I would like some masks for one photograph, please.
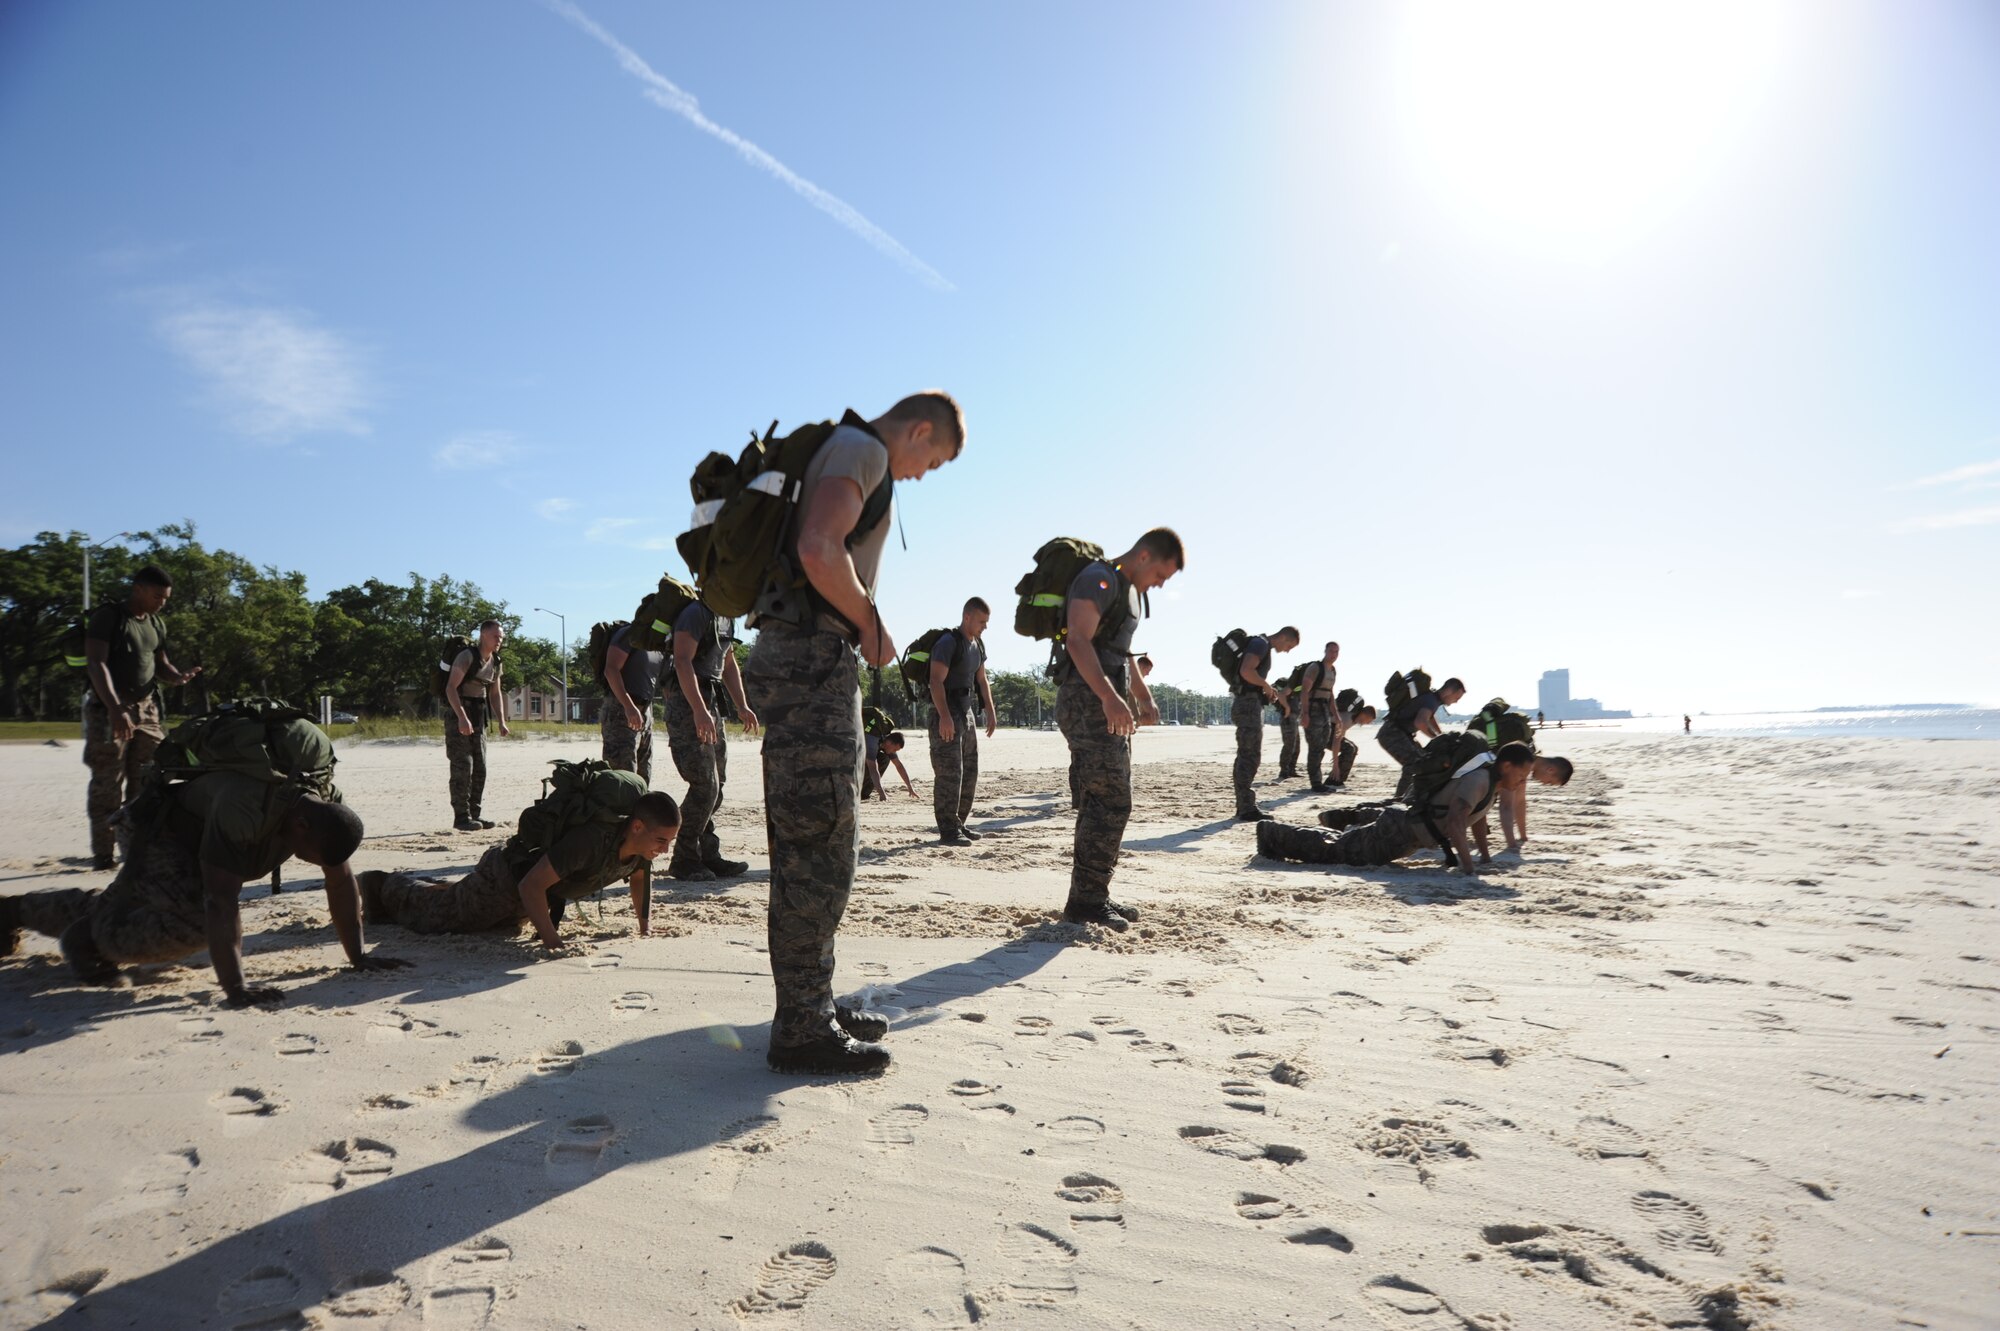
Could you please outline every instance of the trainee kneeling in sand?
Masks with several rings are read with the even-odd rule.
[[[427,878],[411,872],[366,872],[359,877],[364,911],[368,921],[393,923],[418,933],[465,933],[516,927],[523,918],[531,922],[542,946],[555,950],[564,944],[557,927],[566,901],[593,895],[620,880],[629,884],[639,937],[650,934],[650,862],[670,850],[682,821],[677,803],[663,791],[648,791],[638,775],[593,764],[579,764],[578,790],[598,792],[579,796],[574,815],[551,803],[560,799],[561,790],[524,810],[515,836],[488,850],[470,872],[455,880]]]
[[[1487,813],[1503,786],[1517,788],[1529,778],[1535,763],[1534,753],[1523,744],[1507,744],[1496,755],[1483,753],[1457,768],[1428,794],[1419,793],[1411,808],[1378,805],[1327,811],[1320,816],[1324,824],[1348,828],[1337,836],[1319,829],[1268,822],[1258,828],[1258,852],[1267,858],[1358,866],[1381,866],[1426,849],[1445,849],[1448,866],[1455,863],[1467,877],[1476,876],[1471,841],[1478,842],[1478,864],[1490,864]]]
[[[20,927],[59,938],[62,951],[79,980],[97,985],[117,983],[120,965],[171,962],[206,949],[229,1007],[279,1001],[279,989],[245,986],[242,973],[239,893],[246,883],[267,877],[293,855],[322,868],[332,923],[354,971],[403,967],[409,962],[365,954],[357,888],[348,861],[363,836],[363,824],[328,784],[326,796],[224,770],[166,787],[151,810],[140,816],[138,804],[128,806],[127,816],[144,818],[132,831],[127,860],[109,886],[99,890],[59,889],[0,899],[0,955],[12,954]]]

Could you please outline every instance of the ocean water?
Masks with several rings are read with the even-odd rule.
[[[1693,728],[1695,735],[1801,737],[1853,736],[1878,738],[2000,740],[2000,709],[1868,710],[1694,715]],[[1679,714],[1603,721],[1566,722],[1565,728],[1594,732],[1645,733],[1679,733],[1682,725]],[[1554,722],[1547,729],[1554,733]]]

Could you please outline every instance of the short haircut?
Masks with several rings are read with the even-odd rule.
[[[1302,636],[1298,627],[1287,625],[1280,628],[1274,636],[1280,636],[1289,635],[1296,640],[1302,640]]]
[[[974,595],[965,602],[962,613],[974,613],[991,614],[991,606],[982,598]]]
[[[1142,667],[1149,667],[1154,664],[1149,655],[1142,653],[1135,658],[1136,664]]]
[[[1379,715],[1377,709],[1372,705],[1362,705],[1356,709],[1353,715],[1354,720],[1359,722],[1364,713],[1370,721],[1375,720]]]
[[[1446,680],[1439,687],[1439,692],[1455,689],[1461,693],[1465,692],[1465,686],[1460,678],[1452,677]]]
[[[1323,645],[1323,652],[1328,649],[1338,649],[1340,645],[1337,641],[1329,641]]]
[[[165,588],[171,588],[173,584],[170,575],[158,565],[148,564],[135,572],[131,578],[134,585],[150,585]]]
[[[950,394],[940,390],[929,390],[902,398],[880,418],[889,422],[929,422],[934,430],[946,432],[952,442],[952,456],[956,457],[962,450],[966,437],[962,408]]]
[[[1501,746],[1496,755],[1496,761],[1502,765],[1531,766],[1536,756],[1532,746],[1520,741],[1512,741]]]
[[[675,800],[666,791],[652,790],[639,798],[633,806],[632,817],[654,828],[678,827],[682,820],[680,810]]]
[[[315,795],[307,794],[300,797],[295,813],[305,826],[322,865],[330,866],[346,863],[357,850],[364,835],[364,825],[358,814],[344,804],[325,800]]]
[[[907,742],[903,733],[899,731],[894,731],[880,739],[880,745],[888,745],[892,744],[898,749],[905,747]]]
[[[1567,758],[1559,756],[1548,756],[1543,759],[1557,770],[1560,778],[1557,784],[1567,785],[1574,773],[1573,764]]]
[[[1186,563],[1183,541],[1172,528],[1162,526],[1150,530],[1143,534],[1135,544],[1135,549],[1147,550],[1157,559],[1173,562],[1178,570],[1185,571]]]
[[[481,622],[478,629],[482,632],[488,629],[493,629],[497,630],[503,628],[499,620],[490,618]]]

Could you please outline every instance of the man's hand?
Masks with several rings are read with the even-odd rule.
[[[877,616],[869,616],[869,622],[861,628],[859,648],[864,661],[871,666],[883,666],[894,660],[897,654],[893,639]]]
[[[129,741],[136,732],[136,723],[131,711],[126,708],[121,708],[112,717],[112,731],[114,740],[121,742]]]
[[[1161,715],[1157,704],[1149,700],[1141,705],[1137,720],[1140,726],[1154,726],[1160,723]]]
[[[173,681],[177,686],[186,684],[202,673],[204,667],[199,665],[188,670],[180,672]]]
[[[938,718],[939,734],[940,740],[945,743],[950,743],[955,740],[957,733],[954,717],[948,712],[941,711]]]
[[[579,955],[581,950],[559,935],[552,939],[538,939],[543,957],[550,959],[575,955]]]
[[[415,963],[405,959],[369,954],[352,960],[346,968],[351,972],[385,971],[411,968]]]
[[[505,720],[496,716],[499,736],[505,738],[509,736],[511,732]]]
[[[274,987],[257,986],[239,988],[225,991],[224,1007],[239,1009],[251,1006],[268,1006],[280,1004],[283,998],[282,991]]]
[[[469,717],[461,713],[458,718],[458,732],[461,736],[468,737],[474,733]]]
[[[623,708],[628,729],[636,732],[644,729],[646,719],[636,704],[630,701],[628,696]]]
[[[1135,729],[1135,719],[1131,708],[1122,698],[1113,692],[1102,699],[1102,706],[1106,716],[1108,733],[1117,736],[1131,736]]]
[[[760,723],[756,714],[748,705],[739,705],[738,710],[740,719],[746,734],[754,735],[758,733],[760,728]]]
[[[718,741],[718,724],[715,716],[705,705],[697,703],[692,717],[698,740],[702,745],[712,745]]]
[[[987,714],[985,728],[986,735],[989,739],[994,736],[997,726],[997,722],[993,710],[989,708]]]

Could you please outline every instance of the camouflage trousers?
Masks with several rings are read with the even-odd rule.
[[[1288,710],[1280,715],[1281,742],[1278,779],[1288,779],[1296,776],[1301,743],[1301,728],[1295,714]]]
[[[1072,878],[1067,906],[1073,908],[1100,905],[1106,901],[1132,807],[1130,737],[1109,734],[1102,702],[1073,670],[1067,672],[1059,687],[1056,706],[1057,724],[1070,749],[1070,783],[1077,816],[1072,855]]]
[[[455,880],[426,877],[404,871],[386,875],[370,904],[370,921],[394,924],[418,934],[469,933],[516,925],[525,916],[515,876],[507,861],[504,844],[492,846],[469,872]]]
[[[1237,751],[1233,772],[1236,805],[1238,814],[1254,814],[1257,810],[1252,784],[1261,762],[1264,702],[1261,694],[1252,688],[1236,692],[1232,702],[1230,716],[1236,730]]]
[[[629,726],[623,709],[614,698],[606,696],[600,709],[600,726],[603,761],[613,768],[636,773],[650,785],[652,764],[653,718],[650,703],[639,704],[643,725],[636,731]]]
[[[1384,722],[1378,729],[1378,743],[1405,771],[1398,784],[1397,793],[1399,797],[1407,793],[1409,768],[1421,757],[1425,744],[1414,733],[1391,722]]]
[[[28,893],[18,898],[21,926],[58,939],[74,925],[85,933],[66,952],[95,952],[111,964],[147,964],[177,960],[207,949],[204,891],[197,858],[174,836],[149,833],[127,847],[131,855],[108,886],[100,890],[60,889]]]
[[[112,857],[116,837],[110,820],[121,806],[136,794],[141,771],[152,758],[164,736],[157,694],[150,693],[135,706],[135,731],[129,740],[115,739],[111,715],[93,691],[86,695],[83,710],[84,734],[83,761],[90,773],[87,797],[87,810],[92,856],[100,860]]]
[[[713,818],[723,801],[727,775],[728,747],[719,714],[717,742],[703,745],[696,731],[692,707],[677,688],[668,693],[664,706],[670,753],[677,771],[689,787],[681,804],[682,821],[670,861],[671,871],[711,864],[723,858]]]
[[[1354,741],[1343,738],[1340,745],[1337,780],[1344,785],[1349,778],[1358,755],[1358,746]]]
[[[946,837],[963,828],[973,806],[979,772],[979,739],[969,701],[953,711],[954,737],[949,743],[940,738],[939,719],[933,715],[928,727],[930,757],[934,774],[934,811],[939,832]]]
[[[451,801],[455,817],[462,818],[479,818],[487,772],[485,734],[487,708],[484,701],[464,700],[463,705],[474,732],[468,736],[459,734],[456,718],[448,709],[444,721],[445,746],[449,764]]]
[[[1260,849],[1276,850],[1283,859],[1303,862],[1364,867],[1385,865],[1436,844],[1416,816],[1400,808],[1383,808],[1371,821],[1359,823],[1338,834],[1311,827],[1269,824],[1260,827]]]
[[[835,937],[852,889],[859,852],[858,801],[864,750],[857,657],[846,638],[836,633],[766,622],[761,628],[743,676],[748,699],[763,723],[762,769],[771,870],[766,932],[776,1000],[770,1046],[794,1046],[826,1036],[834,1015]]]
[[[1333,729],[1331,710],[1324,701],[1310,701],[1308,707],[1305,728],[1307,751],[1307,770],[1310,783],[1315,790],[1324,784],[1322,772],[1326,752],[1332,743]]]

